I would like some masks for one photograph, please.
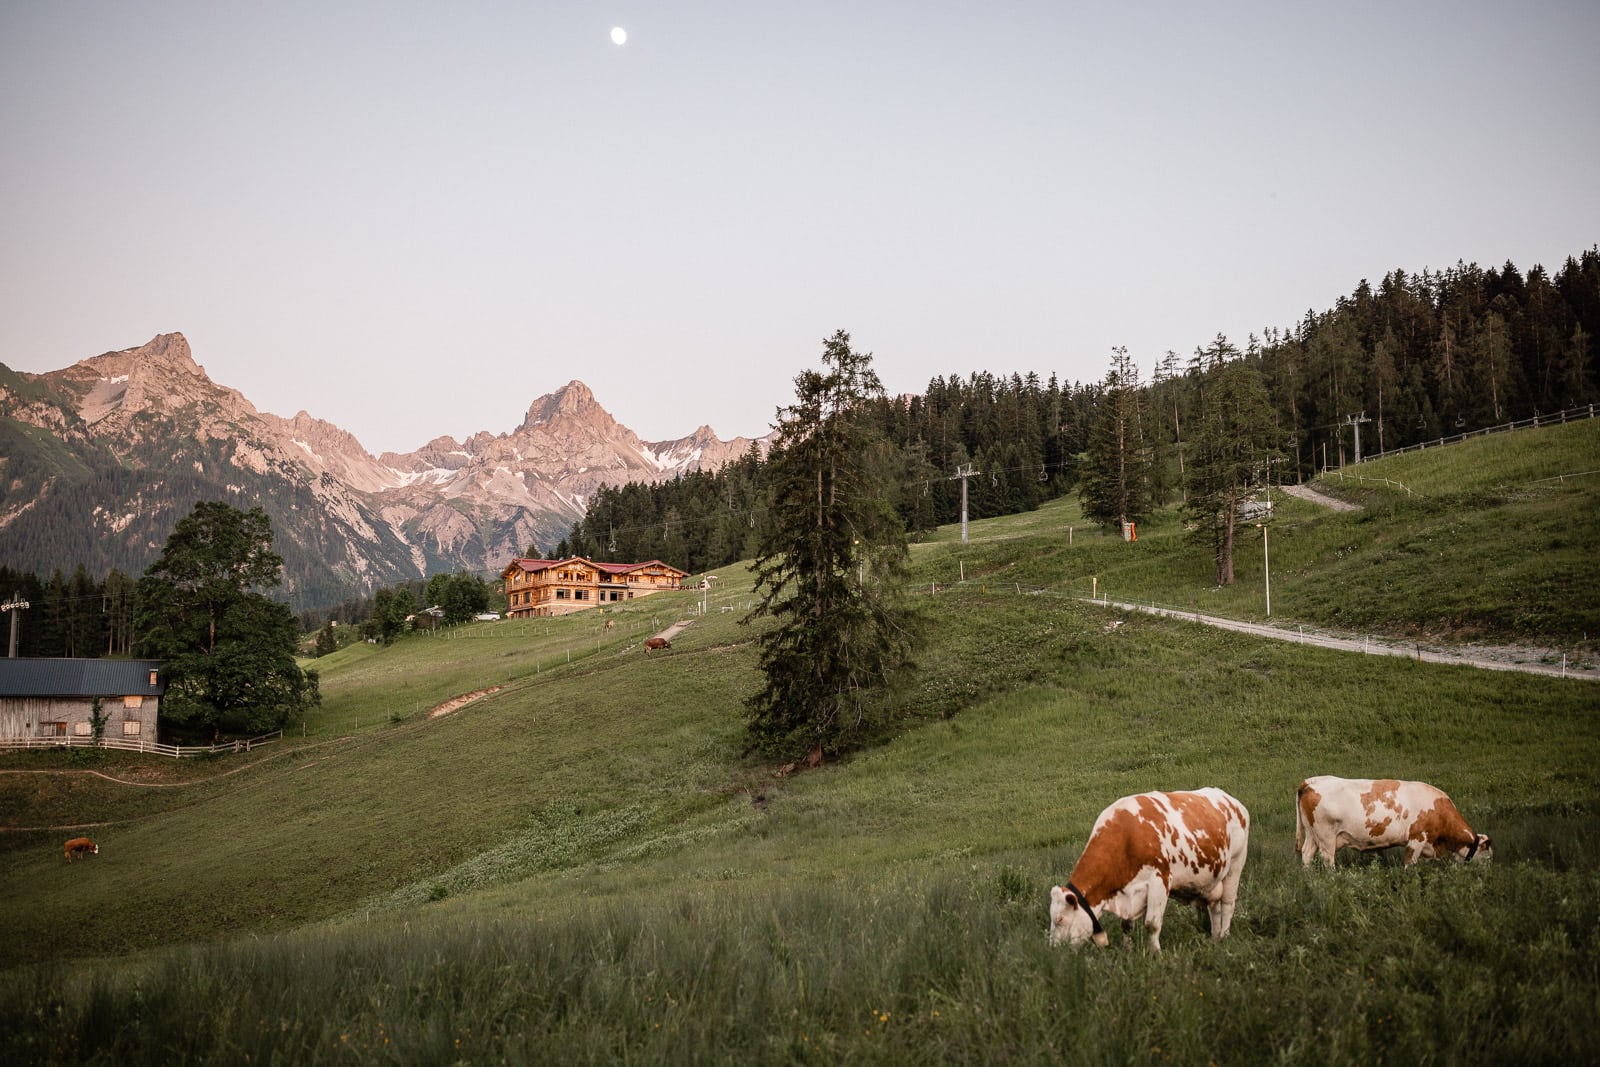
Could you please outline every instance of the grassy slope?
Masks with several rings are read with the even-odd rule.
[[[772,1058],[762,1033],[721,1032],[684,1013],[676,1045],[653,1046],[601,1022],[617,998],[682,998],[697,953],[782,942],[788,964],[701,982],[705,1011],[732,1010],[759,985],[774,1009],[806,1000],[785,982],[832,982],[834,997],[816,996],[778,1059],[796,1059],[825,1034],[832,1055],[981,1058],[993,1035],[972,1011],[1004,1012],[1023,1049],[1099,1048],[1086,1058],[1123,1059],[1150,1037],[1123,1014],[1094,1041],[1043,1010],[1028,979],[1081,990],[1102,1012],[1188,984],[1223,998],[1231,984],[1256,994],[1250,1023],[1231,1023],[1230,1040],[1291,1053],[1303,1005],[1277,993],[1307,961],[1326,967],[1346,952],[1361,982],[1396,977],[1394,952],[1428,956],[1403,988],[1429,989],[1458,976],[1470,986],[1522,979],[1487,943],[1552,944],[1539,958],[1547,984],[1593,980],[1574,959],[1594,958],[1600,742],[1593,685],[1320,652],[1140,617],[1108,629],[1108,616],[1067,596],[1092,575],[1145,576],[1165,559],[1169,597],[1197,556],[1176,537],[1060,540],[1070,507],[976,525],[972,544],[955,544],[949,531],[913,553],[920,582],[968,581],[919,598],[932,636],[901,700],[925,725],[845,764],[779,781],[740,760],[740,697],[754,687],[753,652],[737,621],[750,595],[728,583],[641,683],[639,639],[692,602],[687,594],[646,600],[607,638],[592,618],[469,627],[463,640],[413,638],[390,650],[360,646],[323,661],[326,708],[278,757],[222,780],[164,791],[160,801],[95,780],[30,794],[0,779],[11,825],[112,816],[99,858],[67,866],[56,834],[8,834],[0,887],[0,961],[60,960],[298,927],[331,916],[345,922],[256,947],[223,945],[83,973],[103,991],[86,1001],[77,980],[20,970],[20,1005],[61,1003],[73,1040],[91,1040],[97,1012],[127,1005],[122,975],[159,974],[172,998],[241,997],[295,1030],[260,1046],[303,1059],[339,1046],[341,1026],[375,1047],[384,1025],[423,1058],[437,1030],[487,1056],[516,1051],[506,1022],[392,995],[396,982],[425,984],[440,966],[530,1027],[566,1035],[571,1059],[612,1059],[620,1050],[728,1059]],[[1191,921],[1169,916],[1170,965],[1136,955],[1096,978],[1083,957],[1041,953],[1044,890],[1065,872],[1097,810],[1127,791],[1222,784],[1255,812],[1251,862],[1235,940],[1213,953]],[[1437,781],[1499,845],[1493,871],[1447,882],[1442,870],[1396,881],[1391,864],[1360,864],[1347,881],[1306,882],[1290,859],[1292,787],[1307,773],[1398,774]],[[1408,1047],[1438,1053],[1430,1015],[1494,1005],[1471,991],[1448,1001],[1390,997],[1391,1035],[1367,1018],[1336,1032],[1333,1047],[1357,1058]],[[1398,538],[1416,513],[1360,518],[1301,513],[1274,532],[1274,608],[1280,595],[1278,542],[1333,543],[1361,530]],[[549,946],[584,957],[582,1011],[540,1023],[533,991],[572,985]],[[1350,934],[1388,928],[1395,907],[1414,930],[1401,946],[1359,951]],[[1178,1047],[1199,1055],[1214,1021],[1185,1009],[1171,1019]],[[898,1045],[854,997],[926,1023]],[[445,697],[498,684],[507,688],[440,720],[421,716]],[[1358,581],[1364,570],[1333,559],[1301,583]],[[258,975],[239,989],[190,986],[212,972]],[[158,1059],[154,1046],[108,1036],[94,1047]],[[1463,960],[1433,959],[1424,946],[1443,937],[1464,943]],[[615,940],[643,917],[657,931],[652,947]],[[893,921],[946,943],[945,954],[907,943]],[[1512,1020],[1566,1047],[1530,1006]],[[1449,926],[1457,897],[1483,929]],[[1588,511],[1567,515],[1560,536],[1573,537]]]
[[[1592,657],[1600,650],[1600,586],[1600,525],[1584,518],[1600,514],[1600,419],[1478,439],[1446,448],[1397,456],[1360,466],[1361,477],[1325,475],[1313,487],[1363,505],[1360,512],[1338,513],[1290,498],[1276,497],[1269,544],[1274,619],[1425,639],[1529,644]],[[1261,534],[1241,526],[1232,587],[1216,588],[1208,549],[1185,543],[1172,508],[1141,527],[1137,549],[1085,525],[1074,507],[1059,504],[1034,514],[1030,532],[1055,536],[1041,545],[1015,545],[1013,567],[989,577],[1141,601],[1260,621],[1265,615]],[[958,577],[956,531],[946,528],[928,549],[943,581]],[[995,533],[973,536],[1006,536],[1008,523],[995,523]],[[1072,526],[1072,548],[1063,540]]]

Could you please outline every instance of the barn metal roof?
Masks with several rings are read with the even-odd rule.
[[[0,658],[0,697],[52,697],[150,695],[161,696],[166,690],[166,677],[160,661],[65,658]],[[155,684],[151,684],[151,671],[155,671]]]

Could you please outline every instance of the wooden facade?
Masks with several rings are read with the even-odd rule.
[[[549,617],[627,601],[656,592],[681,589],[687,573],[657,560],[635,564],[597,563],[579,555],[562,560],[514,559],[502,572],[503,589],[508,601],[507,618]]]
[[[158,660],[126,660],[21,658],[0,660],[0,740],[51,739],[87,741],[93,739],[95,703],[98,699],[103,738],[156,741],[160,703],[166,688],[166,674]]]

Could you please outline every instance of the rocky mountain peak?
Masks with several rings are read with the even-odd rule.
[[[609,414],[599,405],[589,387],[579,380],[574,379],[561,388],[534,401],[528,410],[521,428],[528,429],[563,417],[588,422],[600,419],[611,421]]]

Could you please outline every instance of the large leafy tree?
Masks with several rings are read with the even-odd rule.
[[[299,628],[288,606],[269,598],[264,591],[279,584],[283,561],[273,551],[270,520],[259,507],[243,513],[223,502],[203,501],[177,523],[159,558],[146,570],[137,588],[137,636],[139,653],[164,659],[170,682],[162,713],[170,722],[192,728],[258,731],[283,726],[292,714],[320,702],[316,672],[302,670],[294,660]]]
[[[489,587],[483,578],[470,572],[458,572],[453,574],[438,574],[429,579],[425,594],[426,606],[436,606],[442,608],[444,624],[455,625],[471,619],[475,614],[487,610],[489,603]]]
[[[746,702],[751,749],[775,758],[821,757],[857,746],[882,716],[894,672],[907,663],[914,642],[900,584],[907,555],[903,525],[893,506],[893,487],[886,483],[869,404],[884,394],[868,353],[854,351],[848,334],[840,330],[824,342],[821,370],[807,370],[795,377],[796,401],[780,411],[776,437],[767,464],[770,521],[762,528],[755,567],[758,602],[745,622],[768,616],[775,622],[757,637],[764,686]]]
[[[405,584],[396,587],[377,590],[374,597],[372,613],[365,627],[366,636],[380,641],[385,645],[389,645],[405,631],[407,620],[415,614],[417,606],[410,590]]]
[[[1212,548],[1217,586],[1232,584],[1235,528],[1240,504],[1265,486],[1272,463],[1280,458],[1276,420],[1259,369],[1220,334],[1209,348],[1197,351],[1197,362],[1201,369],[1200,390],[1195,416],[1191,417],[1190,460],[1188,467],[1188,495],[1183,511],[1194,524],[1192,538]]]

